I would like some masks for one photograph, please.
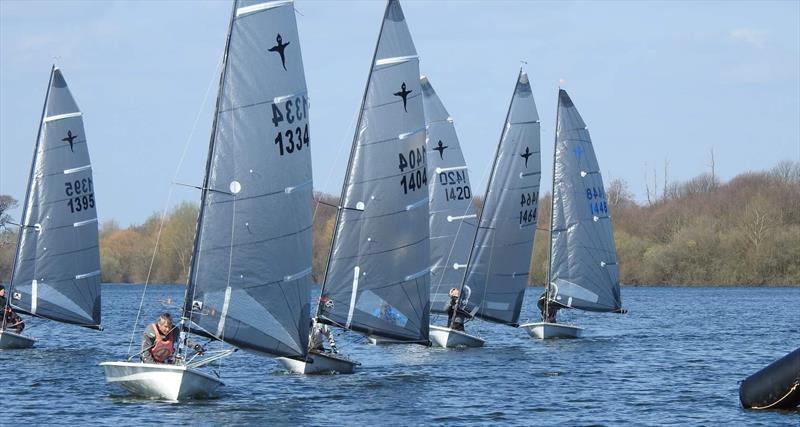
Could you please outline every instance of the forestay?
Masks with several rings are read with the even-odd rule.
[[[486,320],[513,325],[517,324],[528,280],[532,250],[538,215],[538,202],[541,170],[540,147],[540,123],[527,73],[520,71],[499,144],[488,185],[479,227],[473,248],[462,299],[469,295],[468,305],[477,305],[478,309],[476,315]]]
[[[566,91],[559,89],[558,115],[555,153],[552,246],[550,298],[563,306],[601,312],[620,310],[621,306],[617,259],[608,205],[601,175],[590,136],[585,124]]]
[[[310,305],[312,176],[306,86],[294,9],[291,1],[256,2],[239,0],[234,7],[210,148],[184,315],[208,334],[238,347],[277,356],[303,356],[307,350]]]
[[[477,222],[467,168],[460,146],[452,119],[427,78],[423,76],[420,80],[423,93],[423,101],[427,134],[426,142],[430,217],[431,285],[431,311],[441,313],[446,312],[445,306],[449,301],[449,289],[462,287],[471,248],[476,230]]]
[[[330,299],[328,303],[320,306],[319,320],[370,335],[410,342],[428,342],[430,265],[425,135],[425,127],[417,55],[399,2],[391,0],[387,5],[361,109],[342,195],[322,297]]]
[[[33,315],[66,323],[99,329],[101,320],[101,300],[97,213],[92,172],[81,113],[60,70],[53,67],[38,136],[24,208],[15,263],[12,275],[10,302],[16,309]]]

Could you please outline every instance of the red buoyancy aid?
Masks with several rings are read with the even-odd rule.
[[[154,361],[158,363],[163,363],[169,359],[174,353],[174,333],[170,332],[166,337],[160,334],[157,324],[152,324],[155,334],[155,340],[153,346],[149,351]]]

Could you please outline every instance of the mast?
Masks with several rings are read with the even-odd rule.
[[[183,331],[187,320],[191,320],[192,296],[194,293],[193,285],[196,271],[195,264],[198,254],[202,221],[205,209],[205,203],[208,192],[209,177],[214,154],[217,124],[223,97],[225,79],[227,70],[228,56],[233,26],[236,15],[238,0],[234,0],[229,25],[224,52],[218,92],[210,138],[207,161],[205,171],[203,183],[201,190],[201,198],[200,209],[197,221],[192,256],[190,260],[190,270],[184,297],[184,305],[180,323],[180,330]],[[178,348],[179,354],[183,346],[184,342],[179,342]]]
[[[508,109],[506,117],[504,121],[503,128],[497,146],[492,166],[484,195],[484,206],[477,219],[476,230],[471,247],[467,263],[461,285],[459,289],[459,299],[467,280],[470,267],[472,264],[475,246],[478,238],[478,234],[481,228],[481,224],[485,210],[485,203],[488,198],[488,194],[493,180],[502,142],[507,131],[508,123],[519,80],[523,70],[521,66],[516,81]],[[452,324],[448,326],[452,328]]]
[[[32,158],[30,169],[28,184],[24,201],[22,214],[20,220],[20,226],[18,236],[15,258],[11,273],[11,278],[4,308],[10,307],[13,291],[14,283],[13,279],[19,260],[21,248],[22,233],[24,232],[25,228],[30,226],[26,222],[31,189],[33,185],[35,166],[38,157],[41,140],[41,135],[54,74],[56,67],[54,63],[52,66],[42,110],[35,146],[34,154]],[[5,317],[3,314],[0,326],[0,331],[4,330],[5,326]]]
[[[349,179],[351,175],[351,170],[355,151],[358,140],[359,131],[363,118],[364,108],[366,101],[380,42],[390,5],[394,0],[388,0],[386,5],[374,51],[371,64],[362,98],[361,104],[359,108],[359,115],[354,132],[353,140],[350,152],[337,208],[337,214],[330,246],[328,259],[326,265],[326,269],[321,287],[320,296],[324,295],[326,285],[332,257],[338,235],[338,229],[343,210],[348,208],[343,206],[344,201]],[[318,298],[313,321],[317,319],[319,315],[320,309],[319,299]]]
[[[554,135],[554,150],[553,157],[552,180],[551,208],[549,237],[548,254],[548,267],[547,281],[545,285],[545,297],[544,308],[545,322],[549,314],[550,292],[551,285],[552,263],[553,241],[552,236],[554,228],[555,192],[555,180],[556,158],[556,154],[558,139],[559,126],[560,100],[560,95],[561,89],[559,86],[558,90],[556,118],[556,125]]]

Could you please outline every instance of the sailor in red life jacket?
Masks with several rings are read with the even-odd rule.
[[[175,351],[175,345],[179,340],[179,334],[178,329],[174,326],[171,315],[168,313],[161,314],[156,322],[147,326],[143,335],[141,357],[143,363],[164,363],[172,361]],[[191,342],[187,342],[188,346],[192,347],[197,352],[202,354],[204,350],[202,346]]]

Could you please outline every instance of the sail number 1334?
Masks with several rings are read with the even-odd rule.
[[[274,142],[278,149],[280,156],[301,151],[304,147],[308,149],[310,141],[307,118],[308,102],[304,94],[302,97],[296,97],[281,104],[272,103],[272,122],[277,129],[277,133],[274,139]],[[279,126],[284,121],[289,129],[283,129]]]

